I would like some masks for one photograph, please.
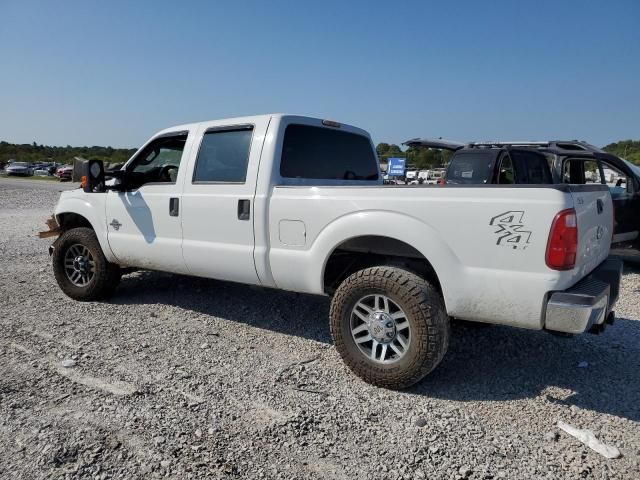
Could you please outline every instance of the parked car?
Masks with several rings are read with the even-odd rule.
[[[13,162],[5,168],[7,175],[20,176],[33,176],[33,170],[31,166],[26,162]]]
[[[45,177],[50,176],[49,170],[47,168],[42,167],[35,169],[33,173],[34,175],[35,176],[41,176]]]
[[[73,166],[71,165],[63,165],[59,167],[58,167],[54,175],[59,178],[60,181],[71,181],[73,172]]]
[[[544,154],[514,145],[488,144],[471,143],[467,144],[449,141],[426,139],[413,139],[405,142],[405,145],[450,150],[454,153],[445,172],[438,175],[444,179],[444,184],[553,184],[553,177],[547,159]]]
[[[427,171],[426,177],[424,183],[429,184],[438,184],[443,182],[444,180],[446,169],[442,168],[436,168]]]
[[[449,345],[449,317],[567,333],[597,332],[613,320],[621,273],[621,262],[608,259],[613,217],[611,196],[606,185],[540,185],[530,188],[489,185],[485,188],[426,188],[383,186],[375,149],[367,132],[353,126],[307,117],[276,114],[203,122],[173,127],[157,133],[108,182],[101,161],[85,161],[77,164],[83,188],[62,193],[44,236],[60,235],[50,248],[54,275],[62,291],[75,300],[90,300],[111,295],[119,281],[122,267],[135,267],[218,279],[332,297],[330,315],[331,331],[336,348],[348,366],[367,382],[391,388],[403,388],[420,380],[440,363]]]

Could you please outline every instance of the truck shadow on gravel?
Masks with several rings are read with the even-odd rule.
[[[511,401],[542,396],[546,401],[640,421],[640,386],[637,380],[640,369],[640,321],[620,318],[601,335],[582,335],[569,338],[556,337],[544,332],[497,326],[483,328],[473,327],[460,322],[453,322],[450,348],[441,365],[420,383],[409,389],[407,393],[455,401]],[[324,343],[331,343],[328,321],[329,299],[321,297],[198,278],[151,272],[138,272],[124,277],[121,287],[110,303],[148,305],[151,311],[157,304],[173,306],[196,313]]]
[[[440,366],[421,382],[408,391],[416,394],[456,401],[510,401],[541,396],[550,402],[612,415],[640,422],[640,387],[637,380],[640,369],[640,321],[620,318],[601,335],[586,334],[569,338],[559,338],[542,331],[530,331],[498,326],[482,329],[454,325],[449,350]]]

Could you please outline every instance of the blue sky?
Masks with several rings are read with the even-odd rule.
[[[578,138],[600,145],[626,138],[640,139],[640,1],[400,1],[389,2],[331,1],[153,2],[0,0],[0,139],[22,143],[33,142],[60,145],[106,145],[134,148],[160,128],[186,122],[272,112],[300,113],[355,124],[371,132],[375,142],[399,142],[415,136],[438,136],[459,140]]]

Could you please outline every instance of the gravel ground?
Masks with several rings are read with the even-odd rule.
[[[214,281],[142,271],[125,276],[114,298],[107,302],[79,303],[66,298],[56,286],[46,251],[49,241],[36,238],[57,199],[60,184],[0,180],[0,478],[266,478],[299,479],[542,478],[640,478],[640,272],[631,270],[624,276],[616,323],[603,334],[566,338],[504,327],[478,328],[454,324],[450,349],[441,366],[417,386],[400,393],[365,385],[346,369],[329,341],[328,299]],[[600,440],[618,447],[624,456],[609,461],[555,427],[557,420],[593,430]]]

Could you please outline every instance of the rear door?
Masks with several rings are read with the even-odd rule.
[[[607,185],[612,197],[616,222],[613,240],[614,243],[635,241],[638,238],[640,222],[637,217],[640,215],[640,192],[638,192],[638,185],[633,173],[622,163],[607,162],[606,160],[600,160],[602,182]]]
[[[190,164],[184,183],[182,200],[183,208],[182,222],[183,236],[182,249],[185,263],[190,273],[194,275],[251,284],[260,284],[254,263],[254,201],[259,161],[270,117],[253,117],[245,121],[238,119],[231,123],[227,121],[205,123],[200,127],[194,148],[196,152],[195,161]]]

